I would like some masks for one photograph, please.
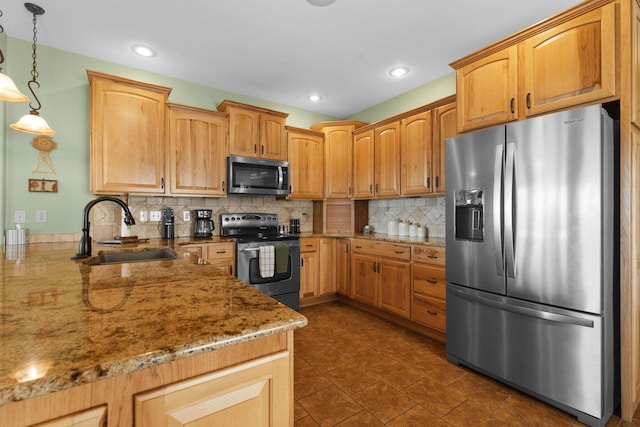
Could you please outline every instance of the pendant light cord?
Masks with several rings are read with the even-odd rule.
[[[2,65],[4,62],[4,55],[1,49],[0,50],[0,71],[2,71],[1,63]],[[2,25],[0,23],[0,34],[4,33],[4,29]],[[2,18],[3,14],[2,10],[0,10],[0,18]]]

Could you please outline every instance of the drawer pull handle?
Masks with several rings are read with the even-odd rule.
[[[438,313],[431,310],[427,310],[427,313],[434,316],[438,314]]]
[[[225,254],[226,252],[226,250],[220,250],[215,252],[218,254]]]
[[[358,245],[356,245],[355,248],[360,249],[362,249],[362,246]]]
[[[437,284],[437,280],[432,278],[427,278],[425,279],[428,283],[433,284]]]
[[[437,259],[438,257],[437,255],[431,254],[426,256],[429,258],[432,259]]]
[[[396,250],[395,253],[398,254],[402,254],[405,252],[402,250]]]

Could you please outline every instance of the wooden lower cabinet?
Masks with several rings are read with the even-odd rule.
[[[334,262],[336,257],[336,239],[332,238],[324,238],[306,237],[301,239],[300,303],[302,307],[336,299],[336,271]]]
[[[278,354],[213,373],[176,383],[148,392],[136,395],[134,399],[135,427],[217,426],[234,427],[257,426],[281,426],[290,424],[289,411],[285,409],[291,404],[290,384],[288,384],[289,356],[287,352]]]
[[[226,242],[222,243],[210,243],[185,245],[180,248],[193,253],[208,263],[228,272],[230,275],[234,275],[235,257],[235,244],[232,242]]]
[[[63,390],[0,406],[0,425],[14,427],[41,426],[51,427],[74,426],[118,427],[145,426],[290,426],[294,426],[293,365],[293,330],[272,335],[115,376],[71,387]]]
[[[353,240],[352,269],[351,297],[358,301],[377,307],[401,317],[411,318],[411,276],[410,251],[409,246],[379,242]]]
[[[445,249],[439,247],[413,246],[413,270],[412,274],[413,290],[412,306],[413,314],[412,320],[423,325],[444,333],[446,332],[446,287],[445,264]]]
[[[345,239],[336,239],[335,265],[336,279],[336,292],[341,295],[350,296],[351,283],[350,279],[351,275],[351,264],[350,260],[351,258],[350,251],[351,243],[350,239],[343,238]]]

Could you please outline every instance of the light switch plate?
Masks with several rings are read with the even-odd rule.
[[[190,211],[186,210],[188,211],[183,211],[183,221],[187,222],[190,221]]]
[[[160,221],[161,219],[161,212],[159,211],[150,211],[150,221]]]
[[[139,212],[139,218],[140,222],[147,222],[148,220],[148,212],[145,210]]]

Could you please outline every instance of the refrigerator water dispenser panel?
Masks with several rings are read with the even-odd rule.
[[[455,191],[455,238],[458,240],[467,240],[480,242],[484,240],[484,226],[483,222],[484,216],[484,212],[483,189],[464,189]]]

